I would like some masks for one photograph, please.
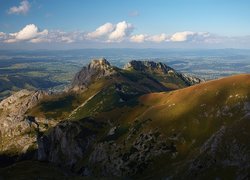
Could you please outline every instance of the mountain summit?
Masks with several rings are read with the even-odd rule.
[[[177,71],[172,68],[161,62],[147,61],[140,61],[132,60],[124,66],[124,69],[127,70],[138,71],[151,74],[157,77],[161,81],[165,84],[166,84],[165,80],[168,83],[173,82],[178,82],[183,85],[184,84],[188,86],[201,83],[202,82],[204,82],[204,80],[187,74],[177,72]]]
[[[148,61],[140,61],[132,60],[124,66],[124,69],[129,70],[133,70],[145,72],[159,74],[166,74],[170,73],[174,71],[175,70],[165,64],[160,62]]]
[[[84,66],[75,76],[72,83],[72,87],[76,89],[75,90],[79,89],[83,89],[87,87],[91,82],[91,81],[99,79],[99,78],[112,75],[115,72],[113,68],[110,64],[105,58],[103,58],[96,60],[92,60],[91,63],[88,64],[88,66]]]
[[[93,60],[86,66],[83,67],[75,76],[72,83],[72,88],[77,91],[78,90],[85,89],[93,82],[104,77],[108,77],[112,76],[116,79],[122,76],[128,79],[128,76],[133,74],[139,76],[136,78],[142,79],[149,76],[157,81],[161,83],[168,89],[176,89],[196,84],[204,81],[199,78],[176,72],[174,69],[161,62],[145,61],[139,61],[133,60],[126,64],[123,69],[118,68],[111,65],[105,58],[100,58],[102,59]],[[118,73],[118,76],[113,76]],[[133,71],[133,73],[130,72]]]

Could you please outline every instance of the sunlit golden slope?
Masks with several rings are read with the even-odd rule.
[[[102,113],[99,117],[106,117],[112,121],[117,122],[123,126],[132,126],[140,121],[142,125],[138,131],[138,134],[159,131],[168,144],[174,143],[178,153],[174,158],[170,158],[168,154],[163,154],[157,157],[153,157],[154,161],[148,170],[143,172],[146,177],[152,178],[156,175],[160,176],[170,174],[177,172],[176,177],[181,172],[192,178],[197,177],[201,178],[222,177],[226,177],[228,167],[231,171],[230,177],[237,177],[237,173],[242,170],[240,166],[235,166],[234,163],[243,163],[240,156],[241,151],[234,152],[234,149],[243,148],[242,151],[249,152],[250,148],[246,140],[250,138],[249,130],[250,126],[250,74],[244,74],[211,81],[171,92],[151,93],[140,97],[136,106],[130,107],[118,108],[110,112]],[[250,164],[249,153],[246,153],[244,161]],[[217,159],[217,164],[206,159]],[[229,159],[232,154],[235,154],[234,161]],[[147,172],[154,172],[153,175]],[[196,161],[196,165],[192,164]]]

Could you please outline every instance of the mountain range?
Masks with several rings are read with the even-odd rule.
[[[76,74],[70,86],[61,92],[31,91],[23,89],[0,102],[0,178],[7,179],[18,177],[22,179],[30,178],[52,178],[56,179],[69,178],[97,178],[166,179],[247,179],[250,175],[250,147],[248,143],[250,123],[250,74],[244,74],[205,82],[199,78],[178,72],[164,63],[149,61],[131,61],[122,68],[112,66],[105,58],[93,60]]]

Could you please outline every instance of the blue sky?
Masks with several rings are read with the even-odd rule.
[[[128,47],[177,48],[195,48],[199,47],[210,48],[250,48],[250,1],[248,0],[125,0],[74,0],[69,1],[55,0],[0,0],[0,48],[8,49],[9,48],[77,48]]]

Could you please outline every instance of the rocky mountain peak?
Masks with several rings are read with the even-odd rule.
[[[191,85],[198,84],[202,82],[204,82],[204,80],[187,74],[177,72],[177,71],[172,68],[161,62],[147,61],[140,61],[132,60],[124,66],[124,69],[127,70],[134,70],[142,72],[144,72],[157,75],[170,76],[181,79],[185,82],[185,84],[189,86]]]
[[[171,72],[175,72],[173,71],[175,70],[165,64],[160,62],[146,61],[140,61],[132,60],[124,66],[124,69],[129,70],[133,70],[145,72],[148,72],[160,74],[167,74]]]
[[[89,67],[89,68],[98,69],[98,68],[103,69],[109,69],[111,66],[109,62],[104,58],[99,58],[101,59],[95,59],[90,62]]]
[[[72,83],[72,88],[75,90],[84,89],[92,82],[103,77],[108,76],[109,76],[115,73],[115,70],[105,58],[100,58],[102,59],[95,59],[91,61],[88,65],[83,67],[75,76]]]

